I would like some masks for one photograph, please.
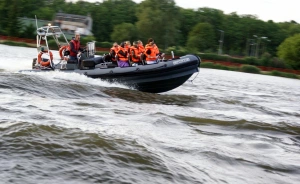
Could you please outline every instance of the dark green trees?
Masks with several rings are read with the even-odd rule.
[[[20,14],[21,7],[19,5],[20,1],[16,0],[2,0],[0,3],[0,15],[1,19],[0,24],[0,34],[11,36],[19,36],[20,32],[19,33],[21,25],[22,26],[18,19],[18,18]]]
[[[174,0],[145,0],[140,3],[137,9],[136,14],[138,20],[136,23],[137,28],[141,39],[145,41],[151,36],[159,46],[163,48],[166,48],[175,44],[178,38],[179,26],[178,16],[179,14],[179,8],[175,6]]]
[[[212,25],[208,23],[198,23],[197,25],[193,27],[193,28],[190,32],[188,37],[187,46],[189,49],[190,50],[194,51],[207,52],[212,52],[214,51],[216,47],[215,38],[215,33]]]

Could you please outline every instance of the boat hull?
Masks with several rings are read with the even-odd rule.
[[[133,67],[120,68],[120,67],[111,68],[107,68],[103,67],[103,63],[97,64],[94,57],[83,61],[83,66],[85,62],[94,63],[95,61],[96,65],[91,68],[79,69],[72,69],[71,64],[67,70],[59,70],[62,72],[73,72],[85,75],[92,78],[99,78],[106,81],[111,82],[115,82],[120,83],[143,92],[156,93],[160,93],[172,90],[180,86],[185,82],[195,73],[199,71],[199,67],[201,61],[199,57],[195,55],[187,55],[179,58],[158,62],[160,63],[149,65],[140,65]],[[60,64],[55,67],[60,69]],[[29,70],[32,71],[43,71],[41,70]]]

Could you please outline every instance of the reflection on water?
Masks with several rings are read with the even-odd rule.
[[[102,91],[110,96],[115,98],[119,98],[128,101],[138,103],[146,103],[155,104],[172,105],[185,106],[189,106],[189,104],[197,101],[197,97],[192,95],[191,96],[187,95],[178,95],[158,94],[146,93],[134,90],[127,89],[113,88],[107,88]]]

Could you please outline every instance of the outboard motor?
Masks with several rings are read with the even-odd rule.
[[[87,58],[94,58],[95,52],[95,41],[91,41],[93,42],[88,42],[86,47],[87,51]]]
[[[95,63],[94,59],[95,53],[95,41],[91,42],[88,42],[86,46],[86,52],[82,53],[81,56],[80,61],[81,59],[80,69],[91,69],[95,68],[96,63]]]

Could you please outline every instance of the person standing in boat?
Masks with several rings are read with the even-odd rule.
[[[123,41],[120,45],[119,49],[117,53],[118,66],[122,68],[125,67],[129,67],[128,54],[128,53],[125,47],[125,43]]]
[[[147,64],[156,64],[157,62],[157,55],[159,55],[159,50],[155,43],[154,44],[154,40],[151,38],[148,39],[148,43],[145,47],[145,51],[146,61]]]
[[[71,40],[69,46],[70,44],[70,60],[75,60],[79,59],[77,57],[77,55],[81,53],[80,51],[84,51],[82,50],[84,49],[80,48],[80,35],[81,34],[77,33],[75,34],[75,38]]]

